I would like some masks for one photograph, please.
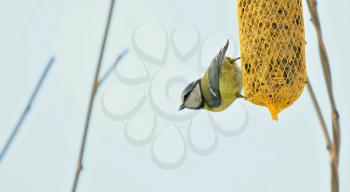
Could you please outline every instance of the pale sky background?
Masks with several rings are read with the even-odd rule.
[[[108,68],[123,49],[129,48],[130,52],[120,64],[117,71],[102,86],[97,96],[88,140],[84,171],[81,176],[79,192],[159,192],[163,191],[240,192],[328,192],[330,188],[330,177],[329,158],[324,139],[307,91],[300,98],[295,104],[281,113],[279,122],[272,122],[268,110],[243,101],[236,103],[226,112],[212,116],[224,130],[236,130],[247,118],[248,122],[243,133],[232,137],[214,131],[208,122],[207,113],[198,113],[189,129],[188,122],[165,121],[157,109],[167,113],[174,119],[197,114],[176,111],[184,84],[166,84],[170,77],[183,77],[188,80],[199,78],[198,63],[205,67],[225,41],[228,35],[231,39],[230,55],[238,56],[237,44],[238,36],[235,0],[118,0],[116,6],[102,72]],[[49,58],[55,54],[56,61],[35,102],[33,108],[6,157],[0,164],[0,192],[59,192],[70,191],[74,176],[86,111],[110,0],[0,0],[0,86],[1,90],[0,105],[0,150],[8,138]],[[350,0],[326,1],[319,0],[319,8],[325,40],[331,61],[335,96],[341,117],[342,143],[340,167],[341,191],[350,191],[350,119],[350,93],[347,79],[350,68],[348,64],[349,40]],[[307,47],[307,68],[329,126],[330,124],[330,109],[319,58],[316,38],[305,1],[304,3]],[[108,113],[119,114],[129,112],[139,101],[143,95],[148,95],[145,106],[136,115],[131,115],[129,134],[135,138],[146,138],[152,127],[152,118],[156,116],[158,125],[152,138],[142,146],[137,146],[127,138],[124,129],[127,120],[115,120]],[[152,150],[159,161],[170,162],[180,159],[185,154],[184,159],[174,169],[164,169],[152,159]],[[158,66],[148,61],[140,62],[146,58],[140,54],[137,47],[145,54],[157,58],[166,58]],[[192,55],[183,60],[176,56],[176,50],[185,53],[193,48]],[[199,155],[201,150],[194,149],[193,145],[202,148],[214,146],[208,155]],[[124,78],[134,78],[133,86]],[[147,73],[145,69],[149,70],[149,78],[140,78]],[[200,34],[199,44],[195,47],[198,34]],[[154,99],[156,104],[153,108],[149,105]],[[242,105],[249,111],[246,117]]]

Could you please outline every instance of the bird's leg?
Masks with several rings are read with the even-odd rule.
[[[238,92],[236,95],[237,98],[244,98],[244,96],[240,93]]]

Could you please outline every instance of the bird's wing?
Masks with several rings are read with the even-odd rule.
[[[221,98],[219,86],[219,83],[221,68],[224,62],[226,52],[228,48],[229,44],[229,39],[226,44],[215,57],[212,61],[208,70],[209,88],[211,94],[214,99],[211,100],[207,103],[212,107],[219,107],[221,104]]]

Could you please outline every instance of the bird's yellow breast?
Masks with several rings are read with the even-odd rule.
[[[204,107],[207,110],[215,112],[223,111],[235,101],[237,97],[237,92],[238,94],[241,90],[243,85],[242,86],[241,74],[240,70],[237,65],[233,62],[233,60],[227,57],[226,57],[223,65],[221,69],[221,72],[219,78],[219,86],[222,103],[219,107],[213,108],[205,104]],[[207,73],[206,75],[203,77],[207,77]]]

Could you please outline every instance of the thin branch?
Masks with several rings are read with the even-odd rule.
[[[55,59],[53,56],[48,62],[41,76],[36,85],[35,89],[34,89],[30,98],[16,125],[8,139],[5,145],[0,154],[0,162],[2,161],[9,150],[21,127],[27,116],[31,110],[31,109],[39,91],[41,89],[42,85],[46,78],[55,60]]]
[[[339,155],[340,147],[340,130],[339,119],[339,115],[338,111],[336,107],[335,100],[333,92],[333,88],[331,74],[329,58],[327,52],[323,38],[318,14],[317,5],[317,1],[315,0],[308,0],[308,6],[312,17],[312,21],[315,27],[317,34],[318,38],[320,55],[326,83],[328,92],[329,98],[331,105],[333,117],[332,118],[333,132],[335,133],[333,136],[335,140],[334,141],[336,145],[338,155]]]
[[[124,56],[128,53],[128,49],[126,49],[120,54],[119,54],[113,65],[112,65],[102,77],[99,81],[99,85],[98,83],[99,86],[103,84],[105,80],[106,80],[116,67],[118,63],[122,60]]]
[[[327,147],[327,148],[329,151],[331,150],[332,142],[326,125],[325,120],[322,114],[321,109],[318,102],[312,86],[310,81],[307,77],[307,85],[306,85],[310,95],[312,101],[316,112],[321,125],[322,131],[326,141]]]
[[[339,115],[338,111],[336,107],[335,100],[333,92],[333,88],[331,74],[329,58],[327,52],[324,41],[323,40],[320,21],[318,12],[317,7],[317,0],[307,0],[308,5],[311,15],[312,19],[311,19],[314,26],[316,30],[318,39],[320,56],[325,80],[326,81],[327,89],[328,94],[332,110],[332,126],[333,140],[331,148],[331,152],[330,157],[331,155],[332,185],[332,192],[339,192],[339,180],[338,176],[339,158],[340,154],[341,134],[340,126],[339,121]]]
[[[77,165],[76,173],[74,179],[73,187],[72,188],[72,192],[76,192],[81,172],[83,168],[83,161],[88,132],[89,130],[90,121],[92,113],[92,110],[99,83],[99,77],[103,59],[105,51],[107,40],[109,33],[109,31],[111,24],[113,13],[114,8],[115,0],[111,0],[107,22],[104,33],[103,40],[100,51],[99,56],[99,58],[96,69],[95,74],[94,80],[91,93],[90,98],[85,124],[80,149],[79,157]]]

